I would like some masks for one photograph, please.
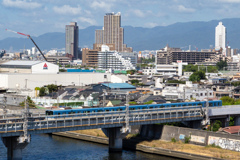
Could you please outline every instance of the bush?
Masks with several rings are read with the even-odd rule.
[[[222,104],[225,105],[231,105],[235,104],[235,100],[234,99],[227,96],[224,96],[223,98],[222,96],[220,100],[222,100]]]
[[[138,103],[134,101],[128,103],[134,105]]]
[[[151,104],[155,101],[151,100],[150,101],[143,103],[146,104]]]
[[[212,144],[211,144],[205,147],[212,147],[216,148],[220,148],[222,147],[218,146],[214,143]]]
[[[185,136],[184,139],[184,143],[189,143],[191,139],[191,136]]]
[[[174,142],[175,144],[176,140],[175,138],[171,138],[171,142]]]

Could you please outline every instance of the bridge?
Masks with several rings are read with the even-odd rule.
[[[2,137],[3,142],[7,148],[8,159],[22,159],[22,149],[24,149],[30,141],[30,135],[33,134],[47,133],[91,129],[102,128],[103,132],[109,137],[109,152],[122,151],[122,139],[129,133],[131,125],[141,125],[161,123],[174,122],[188,121],[199,122],[204,118],[204,114],[205,110],[200,107],[194,107],[196,108],[191,107],[175,108],[167,108],[169,109],[161,108],[149,109],[125,111],[116,111],[89,113],[84,113],[65,115],[40,116],[28,117],[17,117],[19,118],[9,117],[1,120],[0,127],[0,137]]]
[[[193,128],[200,128],[202,120],[204,120],[207,111],[210,119],[219,118],[219,117],[227,119],[231,115],[235,115],[237,119],[236,123],[240,126],[240,105],[238,106],[209,107],[208,112],[206,107],[196,106],[195,107],[189,106],[178,108],[179,107],[167,108],[160,108],[148,109],[134,110],[114,111],[104,112],[84,113],[61,115],[53,115],[49,116],[38,114],[30,117],[28,112],[25,113],[23,117],[14,117],[11,115],[4,115],[0,121],[0,136],[7,149],[8,159],[22,159],[22,149],[24,149],[30,141],[30,135],[33,134],[48,133],[69,131],[102,128],[103,132],[109,137],[109,152],[120,151],[122,150],[122,140],[129,132],[132,125],[142,125],[162,123],[179,122],[187,122],[191,123]]]
[[[226,106],[218,107],[214,108],[210,108],[208,114],[208,115],[211,120],[218,119],[218,120],[221,119],[223,124],[223,127],[225,127],[229,126],[230,116],[233,116],[234,118],[234,125],[236,126],[240,125],[240,105],[228,105]]]

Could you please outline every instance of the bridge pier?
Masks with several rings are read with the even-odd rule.
[[[234,126],[240,126],[240,116],[236,116],[234,119]]]
[[[122,139],[125,138],[126,134],[122,134],[121,129],[120,127],[115,127],[117,128],[104,128],[102,129],[105,134],[109,139],[109,150],[110,154],[112,152],[122,152]]]
[[[27,146],[29,142],[26,141],[22,142],[21,141],[21,137],[15,136],[13,137],[2,137],[2,140],[4,144],[7,148],[7,160],[22,160],[22,149],[23,149]]]
[[[229,118],[224,118],[222,121],[222,126],[223,128],[228,127],[229,127],[229,122],[230,118],[228,117]]]

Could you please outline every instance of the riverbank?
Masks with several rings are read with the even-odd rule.
[[[123,148],[128,149],[140,151],[147,153],[159,154],[160,155],[175,157],[179,158],[190,159],[206,160],[207,159],[240,159],[240,153],[232,151],[221,149],[217,147],[211,146],[204,147],[190,144],[186,144],[181,142],[170,142],[158,140],[151,140],[151,141],[140,139],[142,138],[134,138],[135,135],[130,135],[132,136],[128,136],[128,139],[124,139],[123,142]],[[55,135],[73,138],[88,141],[104,144],[108,144],[108,138],[103,134],[101,130],[83,130],[81,131],[68,132],[52,133]]]

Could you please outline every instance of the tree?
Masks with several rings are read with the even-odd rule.
[[[187,64],[189,65],[183,66],[183,71],[186,72],[194,72],[198,71],[198,66],[196,66],[192,64]]]
[[[189,80],[194,82],[198,82],[203,79],[206,79],[205,74],[205,72],[203,71],[196,71],[198,72],[194,72],[189,78]]]
[[[222,100],[222,105],[231,105],[235,104],[235,100],[234,99],[227,96],[224,96],[223,98],[222,96],[220,100]]]
[[[217,120],[213,123],[212,128],[211,130],[215,132],[219,130],[220,127],[222,127],[222,122],[218,120]]]
[[[45,96],[46,94],[46,88],[45,87],[41,87],[39,92],[39,96]]]
[[[128,74],[132,75],[138,71],[134,70],[127,70],[127,74]]]
[[[219,70],[223,70],[225,66],[226,67],[227,67],[227,63],[226,60],[224,61],[221,60],[219,63],[218,61],[216,65],[218,69]]]
[[[49,93],[56,92],[58,90],[58,86],[53,84],[49,84],[51,85],[47,85],[47,87],[49,91]]]
[[[35,108],[36,106],[34,102],[32,101],[31,97],[27,96],[26,103],[28,103],[30,109],[31,108]],[[25,106],[25,101],[24,101],[19,104],[19,105],[23,107]]]
[[[139,80],[137,80],[133,79],[132,81],[131,79],[131,84],[138,84],[139,82]]]

